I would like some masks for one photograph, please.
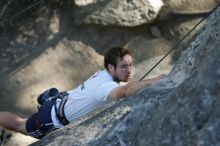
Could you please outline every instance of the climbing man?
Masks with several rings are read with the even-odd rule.
[[[107,101],[114,100],[118,100],[134,94],[143,89],[147,86],[164,77],[160,76],[150,79],[146,79],[141,81],[132,81],[128,82],[131,76],[132,62],[132,58],[131,53],[128,49],[120,47],[116,47],[108,50],[105,54],[104,59],[104,63],[105,69],[101,71],[98,71],[83,83],[76,88],[72,90],[65,92],[59,92],[56,88],[52,88],[48,90],[41,94],[38,98],[38,102],[40,105],[38,112],[31,115],[28,119],[24,119],[10,112],[0,111],[0,126],[4,128],[22,133],[39,139],[54,130],[62,127],[66,125],[84,115],[104,105]],[[127,82],[127,84],[120,85],[120,82]]]

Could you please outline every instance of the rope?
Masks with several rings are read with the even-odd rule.
[[[183,39],[184,41],[186,37],[189,36],[190,33],[192,33],[192,31],[206,19],[220,6],[220,4],[218,4],[215,8],[210,11],[207,15],[203,17],[203,19],[198,22],[183,38],[178,41],[176,45],[172,48],[158,61],[148,72],[143,75],[144,76],[140,78],[139,81],[143,80],[146,76],[150,73],[164,60],[170,53],[176,49],[177,49],[177,47],[181,42],[182,44]]]
[[[31,5],[24,9],[20,11],[16,14],[12,16],[12,17],[7,20],[4,20],[0,21],[0,24],[2,24],[8,21],[10,22],[14,21],[12,20],[19,16],[31,9],[35,7],[39,4],[42,4],[46,1],[42,0],[39,0],[39,1],[35,3],[32,5]]]
[[[14,0],[11,0],[7,2],[7,3],[3,8],[0,13],[0,19],[2,17],[9,6],[13,1]]]
[[[33,8],[39,4],[42,4],[44,2],[41,0],[35,3],[36,4],[31,5],[24,9],[19,12],[13,16],[11,17],[10,21],[22,14],[27,11],[31,9],[32,8]]]

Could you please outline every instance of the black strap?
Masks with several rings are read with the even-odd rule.
[[[35,124],[37,127],[37,128],[40,132],[39,131],[37,136],[33,135],[35,136],[32,136],[36,138],[39,139],[46,135],[45,131],[43,130],[41,122],[40,123],[39,113],[36,113],[34,116],[34,120]]]
[[[55,104],[55,109],[57,117],[61,124],[64,126],[68,124],[69,124],[69,122],[66,117],[64,111],[64,107],[68,99],[68,94],[64,94],[59,96],[63,96],[60,103],[59,107],[57,109],[56,101]]]

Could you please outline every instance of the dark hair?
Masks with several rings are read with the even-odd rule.
[[[113,47],[115,48],[111,48],[105,53],[104,60],[104,65],[107,70],[108,70],[108,64],[110,64],[114,66],[115,68],[117,67],[117,63],[118,59],[122,59],[125,55],[131,55],[131,53],[129,49],[121,47]]]

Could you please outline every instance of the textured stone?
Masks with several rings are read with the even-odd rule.
[[[109,145],[126,145],[130,146],[143,145],[155,146],[168,145],[181,145],[179,146],[192,145],[206,146],[209,145],[219,145],[220,119],[220,115],[219,110],[220,106],[220,68],[220,62],[219,58],[220,52],[220,7],[211,16],[207,22],[206,26],[200,32],[195,39],[182,55],[168,76],[164,79],[149,87],[135,95],[127,98],[118,102],[114,102],[107,105],[100,110],[86,116],[63,128],[51,133],[41,140],[32,145],[40,146],[53,145]]]
[[[102,25],[127,26],[136,26],[141,25],[147,23],[153,22],[157,16],[157,15],[159,11],[163,5],[163,2],[160,0],[142,0],[138,1],[134,0],[101,0],[96,2],[92,1],[90,5],[90,1],[82,1],[78,2],[80,7],[74,11],[75,21],[76,24],[98,24]],[[82,3],[84,2],[85,4]]]
[[[207,13],[211,11],[219,2],[219,0],[208,0],[210,1],[204,0],[193,0],[195,1],[189,0],[171,0],[166,3],[166,7],[168,7],[168,10],[173,13],[178,14],[196,14]]]
[[[86,6],[87,5],[96,3],[98,0],[74,0],[74,3],[78,6]]]

